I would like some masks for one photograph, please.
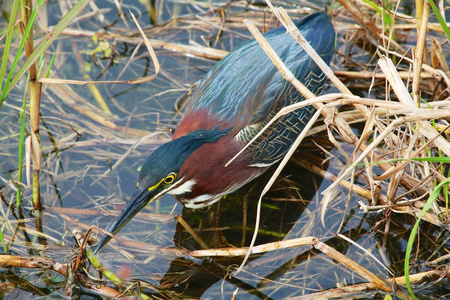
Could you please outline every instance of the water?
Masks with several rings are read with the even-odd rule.
[[[88,86],[68,86],[46,85],[42,96],[41,129],[43,164],[40,177],[42,202],[45,207],[42,221],[44,235],[38,238],[31,201],[31,188],[24,189],[23,216],[6,205],[15,201],[15,187],[7,183],[8,177],[17,178],[18,118],[25,81],[15,88],[0,112],[2,183],[2,217],[9,220],[2,229],[11,254],[47,256],[63,264],[71,263],[78,250],[72,237],[72,230],[80,230],[85,233],[90,226],[105,228],[114,218],[106,213],[121,210],[135,188],[139,167],[151,151],[169,139],[180,117],[175,108],[189,88],[217,62],[182,53],[155,48],[162,70],[153,82],[138,85],[118,84],[101,84],[96,86],[111,111],[109,115],[99,108]],[[202,259],[173,255],[172,249],[200,250],[199,243],[173,218],[180,214],[207,245],[240,247],[249,245],[254,227],[256,204],[262,189],[273,172],[273,169],[221,202],[220,223],[216,224],[216,207],[198,211],[184,209],[169,195],[147,208],[120,232],[119,238],[129,241],[127,245],[111,242],[98,256],[102,263],[125,280],[138,280],[153,285],[154,289],[143,287],[147,294],[169,298],[178,297],[227,298],[238,288],[238,298],[253,299],[281,299],[363,282],[366,280],[310,246],[281,249],[252,257],[242,272],[235,276],[230,274],[241,261],[243,257]],[[194,16],[199,15],[207,19],[221,14],[211,12],[210,5],[223,11],[230,20],[250,18],[260,22],[265,14],[260,2],[250,6],[237,2],[196,3],[171,1],[157,2],[155,11],[137,1],[127,1],[124,11],[127,23],[121,19],[113,2],[95,1],[98,7],[109,11],[86,18],[73,23],[71,27],[85,34],[78,36],[62,36],[49,48],[44,64],[48,64],[51,54],[56,56],[50,77],[83,80],[86,73],[93,80],[125,80],[154,74],[154,66],[144,46],[122,40],[104,39],[100,33],[97,41],[92,40],[91,32],[139,36],[129,15],[129,9],[133,12],[149,38],[184,44],[212,45],[218,49],[229,50],[243,42],[245,38],[206,25]],[[392,215],[386,239],[383,212],[362,212],[357,201],[368,202],[355,194],[348,200],[348,190],[340,189],[321,220],[322,191],[332,183],[291,161],[264,199],[257,245],[313,235],[382,278],[390,278],[389,272],[360,249],[337,237],[336,233],[343,219],[341,233],[367,249],[397,276],[402,276],[406,244],[414,218],[400,214]],[[20,269],[2,269],[0,276],[4,289],[2,295],[7,298],[35,295],[56,298],[62,298],[64,278],[52,271]],[[336,175],[344,168],[344,158],[327,140],[326,134],[319,134],[304,142],[296,157],[321,166]],[[418,261],[441,256],[448,250],[448,231],[426,224],[422,227],[421,244]],[[46,7],[49,26],[55,25],[61,14],[60,1],[49,1]],[[417,292],[434,298],[449,292],[445,282]],[[354,59],[366,63],[372,54],[356,45]],[[105,56],[103,52],[94,52],[100,41],[108,42],[113,54]],[[246,29],[237,21],[226,25],[233,31],[248,35]],[[333,63],[335,68],[353,68],[338,55]],[[356,296],[378,299],[384,296],[378,292],[361,292]],[[353,182],[366,186],[364,177],[357,174]],[[77,294],[86,299],[93,297],[85,290],[79,290]],[[431,268],[420,263],[413,271],[418,272]],[[351,47],[347,44],[338,44],[338,48],[346,53]],[[289,8],[298,8],[298,3],[277,3]],[[372,95],[380,95],[384,89],[377,87]],[[130,260],[118,247],[134,257]],[[332,87],[328,87],[325,93],[337,91]],[[91,269],[91,276],[98,276],[97,272]],[[341,38],[345,31],[337,29]],[[355,125],[355,133],[363,129]],[[37,30],[36,38],[43,34]],[[358,92],[366,96],[363,88]]]

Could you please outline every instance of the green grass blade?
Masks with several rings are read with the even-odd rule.
[[[368,166],[373,165],[378,165],[384,163],[389,163],[407,161],[422,161],[440,163],[446,163],[446,164],[450,163],[450,157],[425,157],[421,158],[410,158],[404,159],[402,158],[385,160],[374,162],[349,165],[348,167]]]
[[[14,23],[15,25],[20,0],[15,0],[13,4],[12,10],[9,22],[7,31],[7,35],[4,49],[1,66],[0,73],[0,88],[2,88],[3,84],[3,80],[5,76],[8,59],[10,49],[12,41],[14,29]],[[0,101],[0,107],[1,109],[1,105],[2,101]]]
[[[428,0],[428,2],[430,5],[438,20],[445,33],[447,37],[448,41],[450,41],[450,30],[447,26],[447,25],[440,12],[433,0]]]
[[[8,254],[8,253],[7,249],[8,250],[5,243],[3,235],[3,228],[0,228],[0,240],[1,240],[4,251],[4,254]]]
[[[363,0],[363,2],[367,4],[377,11],[383,18],[384,22],[388,25],[389,29],[392,25],[392,21],[391,17],[389,13],[385,13],[384,8],[379,6],[372,1],[368,0]],[[385,1],[386,8],[389,10],[390,10],[390,6],[388,1]]]
[[[432,192],[429,198],[425,204],[412,230],[409,238],[406,251],[405,258],[404,270],[405,280],[408,290],[413,297],[417,299],[412,289],[409,278],[409,271],[410,265],[409,263],[416,234],[417,234],[418,228],[420,221],[424,215],[428,210],[439,195],[444,185],[448,185],[450,182],[450,180],[447,179],[435,187]]]
[[[414,161],[425,161],[429,162],[446,163],[450,163],[450,157],[425,157],[423,158],[412,158],[409,160]]]
[[[28,70],[32,64],[36,62],[39,58],[62,32],[79,14],[87,5],[91,0],[81,0],[76,3],[68,13],[64,16],[42,42],[38,45],[34,51],[28,58],[19,70],[16,75],[12,80],[10,84],[5,88],[0,99],[0,107],[6,97],[21,78]]]
[[[3,88],[2,93],[0,99],[0,109],[6,97],[6,92],[10,87],[12,90],[12,86],[15,84],[10,83],[11,79],[13,75],[19,60],[24,47],[24,46],[29,34],[33,27],[34,20],[36,17],[39,7],[38,8],[34,8],[30,16],[29,21],[22,38],[20,43],[16,54],[10,71],[6,80],[4,90]]]
[[[55,59],[56,55],[52,55],[51,59],[49,63],[49,65],[45,76],[47,79],[50,75],[50,72]]]

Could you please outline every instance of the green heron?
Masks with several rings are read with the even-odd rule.
[[[171,194],[187,208],[198,208],[216,203],[223,196],[236,190],[260,175],[283,157],[312,115],[314,110],[311,106],[291,112],[275,122],[233,162],[225,168],[225,164],[241,150],[270,120],[283,107],[305,99],[293,86],[284,79],[254,39],[252,39],[233,51],[223,59],[202,79],[189,100],[183,117],[171,141],[159,147],[147,158],[142,167],[136,189],[129,202],[115,221],[109,226],[108,231],[114,235],[146,205],[165,194]],[[265,38],[297,78],[315,94],[319,94],[323,90],[326,79],[325,75],[291,36],[287,34],[283,27],[265,33]],[[324,13],[315,13],[294,22],[305,38],[327,64],[333,57],[335,46],[335,34],[330,18]],[[97,253],[112,237],[105,234],[93,253]]]

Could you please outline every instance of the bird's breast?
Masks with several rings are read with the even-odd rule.
[[[206,143],[193,152],[186,160],[184,164],[180,170],[180,174],[183,178],[184,183],[170,192],[184,205],[191,208],[197,208],[213,204],[219,200],[223,196],[235,191],[242,186],[263,173],[267,168],[267,166],[259,166],[253,165],[251,152],[245,151],[232,162],[228,166],[227,164],[244,146],[241,142],[235,139],[234,136],[226,135],[216,142],[210,143]]]

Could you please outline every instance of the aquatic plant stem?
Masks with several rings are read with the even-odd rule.
[[[37,231],[43,232],[41,217],[42,204],[40,194],[40,185],[39,178],[41,167],[41,147],[39,131],[39,122],[40,110],[41,92],[42,84],[37,81],[38,72],[37,71],[36,63],[34,61],[28,70],[29,72],[29,86],[30,108],[31,145],[33,173],[33,208],[35,212],[35,223]],[[31,57],[34,51],[33,28],[31,28],[26,36],[26,28],[29,27],[29,23],[35,21],[31,17],[33,9],[33,4],[31,0],[26,0],[20,4],[22,4],[23,20],[21,27],[22,35],[25,40],[25,47],[24,47],[27,58]],[[45,245],[47,243],[45,238],[38,236],[40,243]]]
[[[30,104],[30,116],[31,138],[33,169],[33,207],[37,214],[37,218],[39,219],[40,211],[42,207],[40,196],[39,175],[41,167],[41,150],[39,130],[40,101],[41,97],[41,83],[37,82],[37,72],[36,63],[32,63],[29,69],[30,89],[29,88]],[[30,21],[30,17],[32,9],[32,0],[26,0],[22,11],[24,11],[23,20],[24,23],[21,27],[23,35],[25,31],[24,29]],[[25,48],[25,52],[28,58],[31,56],[34,50],[33,39],[33,29],[29,33],[26,37]]]
[[[420,78],[424,56],[427,53],[425,49],[426,45],[426,35],[428,19],[430,11],[430,7],[426,1],[424,1],[422,13],[420,20],[420,25],[418,20],[418,38],[416,47],[414,60],[413,67],[413,76],[412,93],[413,99],[417,107],[421,106],[420,105]]]

